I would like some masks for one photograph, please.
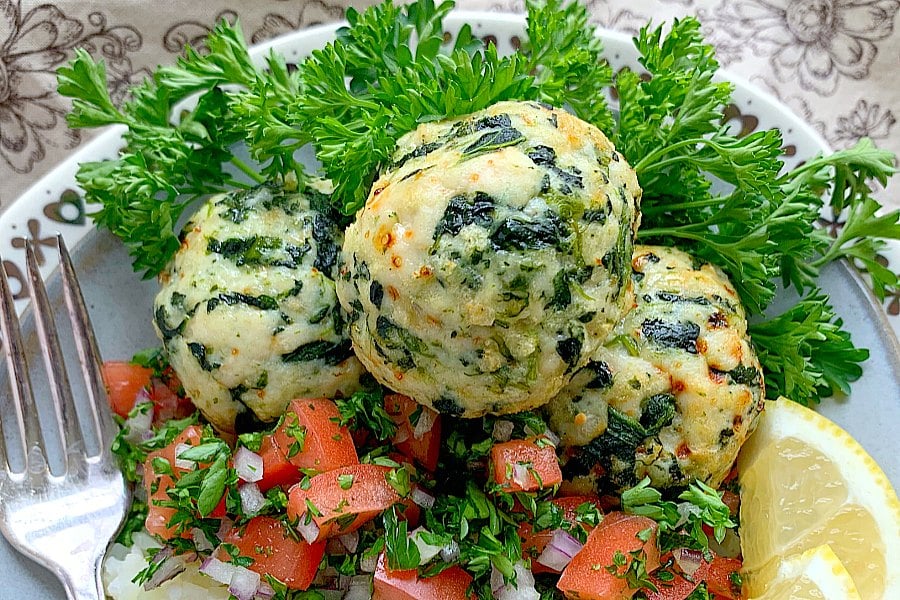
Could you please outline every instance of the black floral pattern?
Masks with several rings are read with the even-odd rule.
[[[834,95],[841,77],[865,79],[878,52],[876,42],[890,36],[900,4],[899,0],[748,0],[742,1],[726,0],[706,15],[708,25],[713,22],[713,37],[725,47],[739,47],[766,54],[777,78],[783,82],[799,81],[802,87],[822,95]]]
[[[303,4],[295,21],[281,14],[271,13],[265,15],[262,26],[252,33],[251,39],[252,43],[258,43],[301,28],[339,20],[344,16],[345,4],[340,2],[334,3],[327,3],[320,0],[313,0]]]
[[[853,143],[863,137],[867,137],[877,140],[888,138],[892,128],[896,122],[896,118],[891,110],[882,108],[880,104],[876,102],[871,103],[865,99],[860,99],[850,113],[838,117],[836,127],[832,138],[836,144],[842,145],[846,143]]]

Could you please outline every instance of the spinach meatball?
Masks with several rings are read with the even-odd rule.
[[[588,363],[547,407],[551,428],[560,435],[567,474],[579,485],[593,487],[604,478],[616,488],[631,486],[647,475],[656,487],[676,486],[699,480],[716,488],[728,473],[741,445],[754,429],[764,401],[762,370],[747,334],[747,322],[737,294],[724,273],[712,265],[699,263],[686,253],[672,248],[637,246],[632,262],[635,304],[608,341],[595,352]]]
[[[271,422],[280,417],[291,398],[307,396],[328,396],[355,391],[363,370],[353,353],[334,287],[333,279],[342,235],[335,216],[329,212],[328,184],[320,182],[298,194],[267,186],[213,197],[194,215],[182,234],[182,246],[162,278],[162,288],[155,300],[155,326],[165,346],[172,366],[195,404],[217,429],[228,432],[259,421]]]
[[[350,332],[358,358],[381,383],[441,412],[467,417],[514,412],[541,406],[555,395],[608,335],[630,301],[629,262],[639,218],[640,189],[633,171],[600,130],[561,110],[529,102],[503,102],[463,118],[424,125],[400,139],[391,165],[374,184],[364,207],[346,232],[337,290],[341,303],[350,314]]]

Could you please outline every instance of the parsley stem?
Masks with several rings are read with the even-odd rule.
[[[711,141],[703,138],[691,138],[669,145],[664,145],[657,150],[646,155],[633,167],[635,171],[639,176],[646,170],[652,170],[666,165],[667,161],[656,162],[662,157],[676,150],[686,147],[695,146],[699,144],[709,144]],[[675,159],[669,159],[668,163],[682,161],[684,157],[678,157]]]
[[[261,184],[265,182],[265,178],[244,161],[233,155],[230,160],[231,164],[232,164],[258,184]]]

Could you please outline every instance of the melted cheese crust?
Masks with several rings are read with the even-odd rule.
[[[422,125],[399,141],[393,164],[374,184],[365,206],[346,232],[338,296],[350,316],[350,332],[358,358],[381,383],[439,411],[467,417],[515,412],[542,405],[558,392],[605,338],[630,302],[629,263],[639,216],[640,191],[633,171],[600,131],[563,111],[532,103],[503,102],[462,119]]]
[[[632,261],[636,303],[606,343],[564,391],[547,405],[551,426],[560,436],[567,452],[569,474],[592,487],[597,476],[606,477],[619,487],[628,487],[648,475],[656,487],[680,486],[696,479],[717,487],[728,473],[741,445],[754,430],[764,397],[763,373],[747,334],[747,322],[738,297],[724,273],[710,264],[697,264],[688,254],[672,248],[637,246]],[[675,408],[658,427],[652,422],[657,415],[664,415],[667,401]],[[609,427],[615,410],[616,428]],[[630,445],[622,440],[638,441]]]
[[[162,279],[162,288],[154,302],[156,329],[164,343],[172,365],[193,402],[217,429],[233,433],[238,416],[270,422],[278,418],[293,397],[346,395],[357,389],[362,367],[352,352],[332,280],[341,241],[340,229],[326,214],[311,207],[309,196],[328,197],[312,188],[305,194],[289,194],[266,186],[212,198],[195,214],[184,230],[181,247]]]

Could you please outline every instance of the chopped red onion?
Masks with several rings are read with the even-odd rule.
[[[690,579],[694,574],[703,564],[703,555],[701,551],[687,548],[679,548],[673,551],[673,556],[680,569]]]
[[[351,578],[347,592],[343,597],[343,600],[371,600],[372,596],[372,591],[371,580],[369,576],[356,575]]]
[[[152,405],[142,407],[139,412],[125,421],[124,426],[128,432],[123,436],[125,440],[133,444],[141,443],[148,434],[153,435],[151,429],[154,412]],[[147,390],[142,390],[145,394]]]
[[[492,564],[492,568],[490,580],[490,584],[492,592],[492,595],[496,598],[505,586],[505,582],[503,574],[494,566]]]
[[[227,590],[239,600],[254,600],[261,581],[261,578],[259,574],[244,567],[236,566]]]
[[[558,446],[560,442],[559,436],[554,432],[548,428],[546,428],[542,435],[555,446]]]
[[[159,566],[148,581],[144,583],[143,588],[146,592],[152,590],[172,579],[185,570],[187,561],[184,554],[177,556],[170,556]]]
[[[246,482],[258,482],[263,478],[264,472],[263,460],[261,456],[242,446],[234,453],[234,467],[239,478]]]
[[[256,592],[256,600],[271,600],[275,595],[275,591],[266,581],[261,581],[259,586]]]
[[[411,499],[418,505],[423,508],[429,509],[432,508],[435,502],[435,497],[420,487],[418,486],[414,486],[411,491]]]
[[[222,584],[229,585],[235,570],[237,566],[227,562],[222,561],[212,556],[204,560],[199,569],[200,572],[208,576],[214,580]]]
[[[198,527],[191,528],[191,535],[196,549],[201,552],[211,551],[215,548],[210,542],[205,533]]]
[[[515,584],[511,583],[502,586],[495,595],[496,600],[540,600],[540,595],[535,588],[535,581],[532,573],[521,561],[515,565],[516,580]],[[502,574],[500,578],[502,582]]]
[[[514,427],[514,423],[504,419],[495,421],[492,433],[492,438],[498,442],[505,442],[509,440],[512,434]]]
[[[359,542],[359,535],[358,531],[354,531],[338,536],[338,539],[347,551],[352,554],[356,552]]]
[[[183,443],[181,443],[175,446],[175,464],[174,466],[180,469],[190,470],[194,469],[195,461],[180,458],[178,457],[193,446]]]
[[[454,540],[451,539],[451,541],[441,549],[441,553],[440,554],[443,561],[448,562],[455,562],[459,557],[460,553],[460,549],[458,543]]]
[[[423,405],[412,436],[419,441],[422,437],[432,429],[434,425],[437,416],[437,412]]]
[[[537,559],[537,562],[560,573],[569,563],[574,555],[578,553],[582,548],[583,544],[567,532],[561,529],[555,529],[549,542]]]
[[[360,570],[366,573],[374,573],[377,567],[378,556],[367,553],[363,553],[363,554],[360,558]]]
[[[512,479],[514,483],[524,488],[528,485],[529,481],[528,466],[517,463],[512,466]]]
[[[220,526],[215,536],[221,541],[229,534],[235,523],[231,519],[227,517],[223,517],[220,522]]]
[[[319,535],[319,527],[311,517],[309,519],[307,514],[305,514],[300,516],[299,522],[296,527],[297,531],[299,532],[306,542],[311,544],[315,542]]]
[[[266,503],[266,498],[259,489],[256,483],[247,483],[240,486],[238,490],[241,500],[242,509],[245,515],[250,516],[256,515]]]

